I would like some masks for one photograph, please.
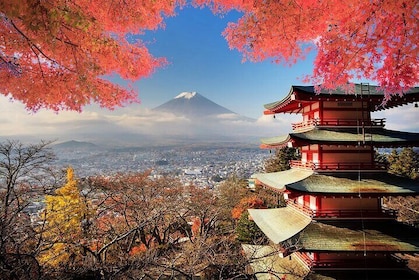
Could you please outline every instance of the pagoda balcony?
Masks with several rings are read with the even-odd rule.
[[[336,261],[313,261],[309,264],[314,270],[318,270],[343,269],[357,269],[355,268],[365,269],[366,265],[370,269],[389,269],[405,268],[407,264],[407,261],[400,259],[394,259],[390,258],[386,259],[376,259],[378,260],[370,259],[366,259],[363,257],[359,257],[359,259],[344,259]]]
[[[292,129],[295,131],[302,131],[310,129],[314,127],[370,127],[381,128],[385,126],[385,118],[381,119],[362,120],[358,119],[313,119],[306,121],[301,122],[292,124]]]
[[[345,171],[356,171],[360,170],[365,171],[386,171],[387,169],[386,164],[375,162],[371,163],[367,162],[346,162],[342,163],[338,162],[329,162],[323,163],[308,161],[304,162],[297,160],[290,160],[290,167],[293,168],[309,169],[314,170],[320,172]]]
[[[296,254],[303,263],[309,267],[317,270],[330,269],[339,269],[362,268],[364,269],[367,261],[369,269],[383,269],[384,267],[389,269],[400,268],[405,268],[408,261],[394,255],[383,259],[367,259],[363,257],[355,259],[344,259],[332,261],[333,260],[313,260],[303,252],[297,252]]]
[[[332,218],[336,219],[351,219],[355,218],[370,219],[397,219],[397,210],[382,208],[384,209],[347,209],[341,210],[343,209],[325,210],[313,210],[313,219],[328,219]]]

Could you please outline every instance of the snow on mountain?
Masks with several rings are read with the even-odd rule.
[[[174,98],[175,99],[182,98],[189,99],[193,98],[196,94],[196,92],[183,92],[181,93]]]
[[[171,113],[177,116],[184,116],[190,119],[201,119],[210,117],[214,117],[218,115],[225,115],[230,114],[240,116],[226,108],[219,105],[196,92],[182,92],[174,98],[163,104],[153,109],[154,111],[158,111]]]

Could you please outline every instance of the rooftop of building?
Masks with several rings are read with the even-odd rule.
[[[271,209],[249,209],[250,216],[267,237],[275,244],[280,244],[280,246],[291,246],[294,250],[298,250],[310,252],[361,252],[365,254],[369,252],[394,252],[419,253],[419,230],[393,220],[365,220],[361,219],[351,220],[313,220],[302,213],[298,214],[294,213],[293,207],[288,206],[286,207]]]
[[[300,236],[299,242],[301,243],[302,250],[309,251],[337,252],[350,251],[356,251],[368,254],[370,252],[404,252],[419,253],[419,230],[393,220],[376,221],[364,220],[335,220],[333,221],[314,221],[304,229]]]
[[[409,145],[418,146],[419,144],[419,133],[390,130],[381,127],[371,128],[358,128],[354,127],[350,128],[330,128],[314,127],[309,130],[302,132],[291,133],[284,136],[279,136],[261,139],[261,148],[276,148],[284,146],[291,142],[296,146],[309,143],[312,144],[349,145],[370,144],[376,147],[396,147]]]
[[[309,225],[312,220],[309,216],[298,210],[292,207],[281,207],[283,208],[261,209],[248,209],[251,218],[256,222],[258,226],[264,233],[273,243],[278,244],[288,239],[302,231],[305,227]]]
[[[289,170],[271,173],[259,173],[252,176],[257,182],[276,191],[281,192],[288,190],[298,191],[304,193],[321,194],[338,195],[336,194],[344,195],[357,194],[381,196],[396,195],[410,195],[419,193],[419,181],[406,178],[385,172],[344,172],[322,173],[317,173],[311,170],[294,168]]]
[[[410,89],[401,95],[394,95],[391,99],[384,102],[384,92],[380,87],[366,84],[354,84],[352,91],[338,88],[338,89],[332,91],[322,89],[321,86],[304,86],[292,85],[288,94],[281,100],[266,104],[264,106],[266,110],[264,114],[273,114],[282,112],[291,113],[300,113],[302,109],[301,102],[307,102],[324,101],[328,100],[333,101],[362,101],[369,102],[370,104],[368,109],[371,111],[377,111],[399,106],[418,101],[419,99],[419,87],[415,87]]]
[[[246,257],[250,260],[250,265],[254,274],[258,280],[282,279],[297,280],[301,280],[306,279],[306,277],[309,273],[309,269],[300,262],[296,257],[291,254],[291,257],[281,258],[278,253],[278,249],[274,246],[264,245],[257,245],[241,244]]]

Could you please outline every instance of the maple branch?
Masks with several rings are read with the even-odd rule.
[[[37,57],[39,63],[40,63],[39,54],[34,51],[36,50],[43,56],[48,60],[57,65],[71,72],[76,73],[78,73],[76,71],[72,70],[66,66],[60,65],[60,63],[46,54],[44,53],[42,49],[32,42],[32,40],[28,37],[17,27],[13,21],[8,18],[4,16],[3,19],[10,23],[13,28],[25,39],[33,52]]]
[[[4,64],[5,66],[9,71],[10,72],[16,76],[19,76],[22,72],[20,65],[14,61],[10,60],[6,60],[3,56],[4,55],[0,55],[0,65]],[[16,58],[13,59],[16,60]],[[0,67],[2,67],[1,65]]]
[[[148,223],[151,221],[153,221],[157,216],[157,214],[154,218],[154,216],[143,222],[139,225],[138,225],[134,228],[133,228],[121,235],[117,236],[101,248],[97,253],[99,255],[108,248],[117,242],[125,238],[131,234],[137,231],[143,227]]]

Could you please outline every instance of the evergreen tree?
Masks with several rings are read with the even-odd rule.
[[[402,149],[399,153],[396,149],[393,149],[391,153],[388,157],[389,167],[389,172],[394,174],[413,179],[419,178],[419,154],[414,151],[411,147]]]
[[[288,147],[282,147],[284,148],[277,149],[275,150],[275,154],[265,162],[264,168],[266,173],[282,171],[290,169],[290,160],[295,160],[299,159],[299,157],[297,153],[297,149]]]
[[[389,172],[400,176],[415,179],[419,179],[418,167],[419,169],[419,155],[411,148],[405,148],[398,152],[395,148],[387,157],[389,165]],[[403,222],[416,226],[418,226],[419,222],[419,198],[415,196],[411,197],[399,196],[401,197],[389,197],[385,199],[385,202],[388,207],[397,210],[398,219]]]
[[[242,214],[238,220],[237,224],[236,229],[237,240],[242,243],[253,244],[262,244],[265,240],[266,242],[266,237],[253,220],[249,219],[249,213],[246,211],[242,213]]]

